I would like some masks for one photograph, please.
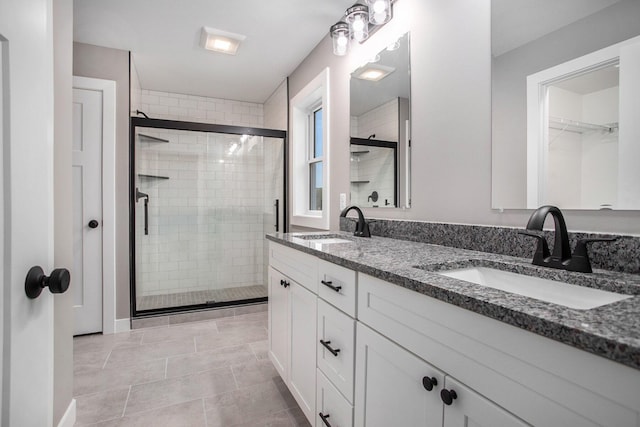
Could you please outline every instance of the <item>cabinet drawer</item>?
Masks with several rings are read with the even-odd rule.
[[[357,292],[356,285],[356,275],[355,271],[328,262],[323,260],[319,260],[318,269],[318,295],[323,299],[352,317],[356,317],[356,296]]]
[[[311,255],[269,241],[269,261],[271,266],[316,294],[318,291],[317,283],[318,259]]]
[[[351,427],[353,424],[353,407],[340,393],[336,388],[326,377],[320,370],[317,370],[317,398],[316,407],[318,414],[316,414],[316,427],[326,427],[327,423],[332,427]],[[325,423],[322,418],[326,419]]]
[[[355,339],[355,320],[318,298],[318,328],[317,363],[318,367],[332,382],[341,393],[346,397],[349,402],[353,402]]]

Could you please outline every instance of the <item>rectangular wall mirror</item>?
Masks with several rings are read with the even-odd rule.
[[[640,168],[634,165],[640,157],[640,44],[640,2],[633,0],[597,0],[581,3],[579,9],[573,0],[538,1],[534,0],[492,0],[492,208],[497,209],[531,209],[548,203],[567,209],[640,209]]]
[[[350,179],[351,203],[363,207],[409,208],[410,204],[410,161],[411,155],[410,132],[410,76],[409,33],[406,33],[352,73],[350,82]]]

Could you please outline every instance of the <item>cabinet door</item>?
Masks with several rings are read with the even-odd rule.
[[[286,277],[276,270],[270,267],[269,272],[268,297],[268,321],[269,343],[269,357],[278,372],[285,382],[288,381],[288,368],[289,363],[288,359],[289,349],[289,289],[283,285]]]
[[[530,424],[526,423],[520,419],[450,377],[446,377],[444,390],[445,388],[451,397],[451,391],[455,392],[455,397],[448,406],[445,401],[444,418],[444,427],[465,427],[469,426],[480,427],[521,427],[530,426]]]
[[[371,427],[407,426],[416,427],[441,427],[443,419],[443,406],[439,393],[444,380],[444,375],[421,359],[410,353],[362,324],[358,323],[356,338],[356,378],[355,415],[354,426]],[[437,384],[429,392],[423,385],[424,376],[435,379]]]
[[[313,424],[315,420],[316,386],[316,341],[317,301],[316,295],[295,282],[291,281],[290,292],[290,329],[291,333],[290,352],[289,389],[309,421]]]

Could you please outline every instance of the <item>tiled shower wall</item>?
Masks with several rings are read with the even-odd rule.
[[[215,124],[256,127],[263,127],[263,104],[222,99],[141,89],[139,109],[145,113],[151,118],[197,122]]]
[[[277,164],[282,154],[282,141],[254,136],[241,143],[239,136],[152,129],[145,129],[142,133],[170,140],[170,143],[137,143],[137,170],[144,174],[166,176],[170,179],[138,178],[137,184],[151,199],[149,207],[149,235],[145,236],[143,230],[144,213],[142,199],[136,204],[136,293],[141,296],[264,284],[264,233],[274,231],[267,225],[273,222],[273,199],[282,182],[281,171]],[[253,127],[263,127],[263,104],[252,103],[139,89],[139,104],[131,109],[139,109],[152,118]],[[229,151],[234,142],[240,147],[230,156]]]
[[[265,209],[265,155],[262,138],[209,133],[141,128],[140,133],[166,139],[169,143],[137,142],[137,173],[167,178],[150,178],[137,176],[137,185],[142,192],[149,194],[149,235],[144,234],[144,203],[142,199],[136,204],[136,256],[137,296],[216,289],[263,284],[264,262],[263,252],[264,230],[263,217]],[[234,144],[239,144],[235,151],[230,151]]]
[[[385,206],[385,199],[392,206],[394,202],[394,158],[392,150],[377,147],[351,146],[351,151],[370,151],[365,154],[351,154],[351,203],[362,207]],[[367,139],[371,135],[375,134],[374,139],[398,142],[398,99],[394,99],[358,117],[351,117],[351,136]],[[369,197],[375,190],[379,196],[378,202],[373,202]],[[370,181],[367,183],[352,183],[355,181]]]

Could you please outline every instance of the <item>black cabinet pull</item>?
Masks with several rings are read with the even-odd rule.
[[[280,281],[280,285],[283,286],[285,282],[282,278]]]
[[[432,391],[434,386],[437,386],[438,382],[436,378],[434,377],[429,377],[425,376],[422,380],[422,383],[424,387],[427,391]]]
[[[319,415],[321,419],[326,427],[332,427],[328,420],[327,420],[330,416],[329,414],[325,415],[321,412],[320,411]]]
[[[290,286],[290,283],[286,281],[284,281],[284,287],[286,288]]]
[[[98,227],[99,223],[97,220],[93,219],[89,221],[88,226],[89,228],[94,229]]]
[[[332,281],[329,281],[321,280],[321,283],[324,285],[337,292],[341,292],[339,291],[343,288],[340,286],[334,286],[332,285]]]
[[[457,393],[453,390],[449,390],[443,389],[440,394],[442,399],[443,403],[447,405],[451,405],[452,404],[453,400],[457,399]]]
[[[328,341],[320,340],[320,343],[329,351],[335,356],[338,356],[338,354],[340,351],[340,349],[334,349],[330,346],[331,342],[332,341]]]
[[[45,287],[49,287],[50,293],[63,293],[68,289],[70,282],[70,274],[68,270],[63,268],[53,270],[50,276],[45,275],[41,267],[35,266],[30,269],[25,280],[25,292],[29,299],[37,298]]]

